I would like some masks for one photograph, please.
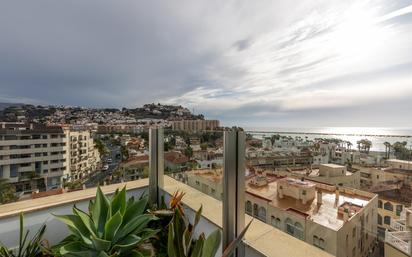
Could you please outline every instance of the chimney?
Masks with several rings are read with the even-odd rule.
[[[283,187],[281,184],[278,189],[278,194],[279,198],[281,198],[282,200],[283,196]]]
[[[351,210],[347,209],[344,209],[343,216],[343,221],[346,222],[349,220],[349,211]]]
[[[318,190],[317,193],[317,204],[320,205],[322,204],[322,191]]]
[[[336,188],[335,193],[335,204],[338,205],[339,203],[339,199],[340,193],[338,188]]]

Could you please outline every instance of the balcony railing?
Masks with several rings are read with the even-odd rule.
[[[410,253],[410,248],[411,232],[409,231],[397,231],[395,232],[387,232],[385,235],[385,242],[390,244],[396,248],[409,255]]]
[[[186,193],[183,202],[191,218],[201,205],[203,207],[202,218],[199,229],[207,234],[217,228],[223,229],[223,234],[227,234],[228,228],[233,229],[231,236],[238,232],[244,224],[250,221],[252,217],[245,214],[244,200],[241,195],[245,190],[239,186],[244,186],[244,181],[239,180],[245,175],[243,162],[244,158],[241,154],[243,139],[238,135],[229,142],[224,141],[225,147],[223,162],[210,162],[207,156],[198,157],[204,162],[197,161],[195,154],[176,154],[169,150],[170,155],[164,156],[163,150],[149,151],[151,167],[157,166],[157,170],[150,168],[149,173],[157,172],[157,179],[164,182],[161,186],[156,183],[157,193],[169,200],[172,194],[179,190]],[[0,208],[0,240],[6,245],[12,247],[18,244],[18,229],[17,222],[19,213],[24,211],[28,227],[35,229],[46,221],[48,227],[45,238],[49,239],[50,245],[56,244],[67,235],[67,231],[63,225],[57,222],[52,214],[68,214],[74,203],[79,208],[87,211],[88,201],[94,197],[96,189],[91,188],[74,192],[15,203]],[[330,254],[283,232],[270,225],[255,219],[245,237],[244,243],[245,247],[245,255],[238,256],[262,256],[331,257]],[[187,171],[197,172],[193,165],[201,166],[205,176],[209,180],[222,179],[224,183],[220,183],[215,188],[207,187],[197,190],[189,184],[182,183],[172,177]],[[140,179],[135,181],[120,184],[114,184],[102,187],[104,193],[111,194],[118,188],[127,185],[128,195],[138,197],[145,192],[151,192],[148,179]],[[222,155],[223,144],[214,149],[215,155]],[[157,147],[164,145],[163,138],[159,137]],[[230,176],[225,176],[224,170],[230,170]],[[212,196],[199,191],[214,192]],[[70,165],[71,169],[76,169],[76,165]],[[234,174],[243,175],[235,178]],[[193,142],[192,145],[198,145],[198,142]],[[185,146],[181,152],[189,148]],[[153,200],[158,202],[158,196]],[[181,144],[191,144],[183,142]]]
[[[406,219],[400,219],[402,220],[398,220],[392,221],[390,226],[393,230],[398,231],[406,231],[407,229],[405,223],[406,225]]]

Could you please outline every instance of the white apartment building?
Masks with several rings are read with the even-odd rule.
[[[47,126],[40,124],[10,123],[0,123],[0,178],[4,178],[14,185],[17,192],[29,192],[37,190],[47,190],[61,186],[64,179],[72,178],[76,179],[87,173],[96,169],[97,164],[100,160],[98,151],[94,147],[93,139],[89,130],[82,130],[74,131],[68,127],[56,126]]]
[[[219,126],[219,121],[217,120],[180,120],[178,121],[171,121],[170,123],[172,127],[173,130],[180,130],[190,132],[196,132],[208,130],[216,130]]]
[[[411,237],[412,225],[412,210],[410,208],[403,210],[401,217],[397,220],[392,222],[391,225],[392,231],[386,231],[385,235],[384,256],[397,257],[407,257],[412,256],[411,252],[412,246],[411,248],[412,242]]]
[[[345,187],[339,187],[311,181],[274,176],[256,175],[246,181],[246,201],[245,205],[246,213],[279,229],[291,235],[338,257],[362,257],[371,256],[375,252],[377,229],[377,215],[378,195]],[[182,179],[190,186],[217,199],[222,199],[222,170],[195,170],[186,173],[187,178]]]
[[[29,192],[38,189],[48,189],[60,186],[63,177],[67,172],[68,163],[67,159],[69,154],[67,150],[68,139],[66,134],[62,127],[56,126],[46,126],[37,124],[11,123],[0,123],[0,178],[8,179],[16,188],[16,192]]]
[[[88,130],[73,130],[69,128],[64,129],[68,139],[68,148],[70,160],[69,165],[68,180],[74,180],[79,179],[88,174],[96,170],[97,166],[100,161],[99,151],[94,147],[94,141],[91,132]]]
[[[386,160],[386,164],[390,167],[394,169],[411,170],[412,170],[412,161],[408,161],[395,159],[388,159],[390,160]]]

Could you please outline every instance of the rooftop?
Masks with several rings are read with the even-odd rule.
[[[340,192],[338,197],[335,191],[336,187],[311,181],[312,182],[304,181],[307,183],[314,184],[317,191],[322,193],[322,204],[318,205],[317,200],[318,194],[316,194],[314,199],[309,200],[306,204],[303,204],[301,200],[285,195],[282,199],[278,195],[278,183],[283,179],[276,179],[266,185],[266,186],[259,187],[251,186],[247,183],[246,190],[248,193],[266,200],[272,206],[287,211],[291,211],[295,213],[299,213],[306,218],[331,229],[335,230],[339,230],[344,223],[342,215],[339,215],[339,207],[345,204],[362,207],[368,204],[368,203],[372,198],[357,194],[355,190],[350,193]]]
[[[195,175],[200,176],[204,178],[215,182],[219,182],[222,180],[223,174],[223,169],[218,169],[214,170],[208,169],[200,169],[196,170],[188,171],[185,173],[190,176],[191,175]]]
[[[345,166],[340,165],[336,164],[328,163],[326,164],[321,164],[321,166],[323,166],[331,168],[344,168]]]
[[[411,164],[412,166],[412,161],[403,160],[395,159],[388,159],[387,162],[395,162],[405,164]]]

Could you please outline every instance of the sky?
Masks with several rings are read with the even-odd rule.
[[[191,0],[173,1],[143,0],[52,0],[20,1],[0,0],[0,102],[13,102],[38,104],[77,105],[89,107],[137,107],[147,103],[157,102],[183,105],[210,118],[220,119],[224,125],[237,125],[247,127],[312,127],[335,126],[412,127],[411,111],[412,105],[412,0],[315,0],[245,1]]]

